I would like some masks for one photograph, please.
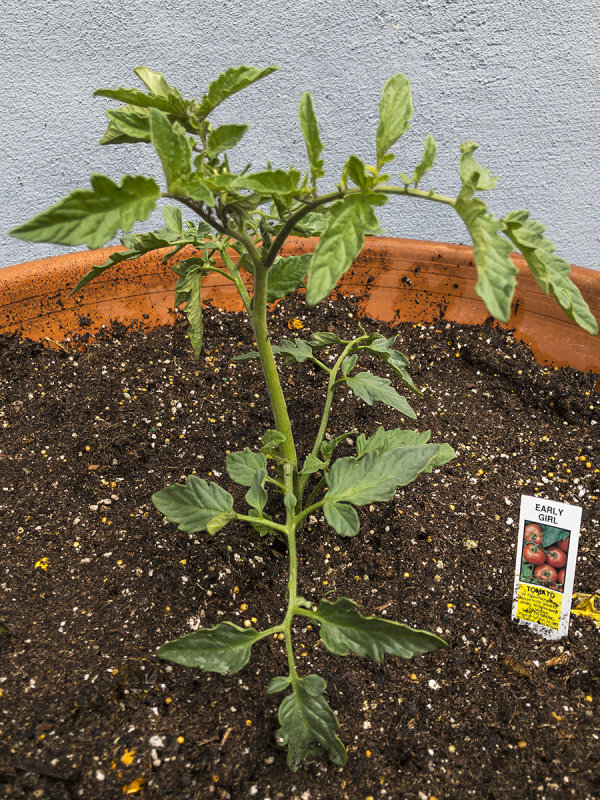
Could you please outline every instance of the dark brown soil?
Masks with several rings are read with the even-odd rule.
[[[426,395],[411,400],[419,416],[417,426],[458,449],[456,461],[408,486],[392,504],[360,509],[361,533],[354,540],[340,539],[318,519],[300,544],[300,593],[309,598],[349,596],[368,614],[376,613],[442,634],[450,648],[408,661],[389,657],[382,663],[328,655],[315,632],[298,625],[295,648],[302,673],[316,672],[327,678],[327,699],[338,716],[349,759],[344,771],[318,760],[291,774],[274,739],[280,695],[266,696],[268,681],[286,668],[282,642],[270,638],[255,646],[248,666],[232,677],[194,672],[156,659],[156,648],[167,640],[225,619],[266,627],[280,621],[285,600],[286,552],[236,523],[216,534],[184,535],[162,520],[149,499],[152,493],[192,472],[218,481],[239,498],[224,469],[225,451],[257,446],[260,435],[272,424],[257,363],[229,361],[253,346],[249,326],[236,315],[208,312],[205,353],[195,362],[181,326],[147,332],[118,329],[79,355],[6,336],[0,343],[0,615],[11,634],[0,636],[0,796],[8,798],[117,798],[129,794],[160,800],[195,798],[298,800],[573,798],[595,800],[600,797],[600,631],[590,618],[572,617],[569,637],[553,644],[510,621],[520,495],[524,493],[582,505],[584,518],[574,589],[584,592],[599,589],[600,450],[595,376],[539,367],[526,348],[495,327],[471,328],[448,323],[399,325],[399,348],[412,357],[412,375]],[[324,390],[323,376],[298,367],[281,368],[302,452],[316,431]],[[291,335],[287,322],[299,317],[307,331],[329,329],[352,337],[358,332],[351,304],[344,302],[307,313],[299,300],[292,297],[273,312],[274,340]],[[369,407],[342,392],[330,432],[404,425],[399,414],[383,406]]]

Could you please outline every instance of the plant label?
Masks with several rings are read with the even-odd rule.
[[[580,507],[531,496],[521,496],[521,502],[513,600],[512,618],[528,626],[537,633],[549,639],[560,639],[568,634],[570,611],[582,511]]]

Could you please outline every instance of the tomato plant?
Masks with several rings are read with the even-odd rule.
[[[524,531],[524,540],[527,542],[532,542],[537,544],[542,545],[543,534],[542,529],[538,524],[534,523],[530,523],[525,526]]]
[[[523,549],[523,558],[529,563],[536,565],[541,565],[545,563],[546,559],[546,555],[542,547],[538,544],[534,543],[529,543]]]
[[[534,570],[534,577],[543,582],[549,582],[556,583],[558,575],[556,571],[553,567],[548,564],[542,564],[544,565],[537,566]]]
[[[546,549],[546,560],[549,564],[558,569],[564,567],[567,559],[566,554],[563,550],[558,547],[554,546]]]

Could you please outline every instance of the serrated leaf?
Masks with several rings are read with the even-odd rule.
[[[233,148],[238,144],[249,128],[248,124],[223,124],[210,132],[207,141],[207,150],[213,155],[217,155]]]
[[[130,89],[120,88],[116,90],[108,89],[99,89],[94,92],[94,96],[101,96],[120,101],[126,104],[143,108],[156,108],[167,113],[184,116],[191,103],[183,98],[181,94],[175,87],[171,87],[161,73],[153,71],[146,67],[134,67],[134,72],[142,81],[149,91],[146,93],[134,88]]]
[[[420,181],[426,173],[428,171],[432,168],[437,154],[437,145],[434,138],[430,135],[427,135],[425,142],[423,155],[421,161],[415,168],[412,178],[409,182],[417,186]]]
[[[251,629],[243,629],[226,620],[209,629],[200,629],[168,642],[158,648],[157,657],[188,667],[199,668],[204,671],[216,672],[222,674],[232,674],[237,672],[248,663],[252,645],[262,638],[261,632]]]
[[[348,502],[358,506],[374,502],[390,500],[398,486],[406,486],[424,470],[439,451],[439,445],[427,444],[418,446],[407,446],[389,451],[380,456],[374,451],[369,452],[359,460],[350,457],[338,458],[324,478],[329,489],[325,496],[325,505],[336,502]]]
[[[268,499],[268,495],[264,487],[264,483],[266,479],[267,475],[266,469],[257,469],[253,476],[249,491],[245,495],[245,499],[248,505],[260,512],[264,509]]]
[[[277,258],[268,272],[267,302],[271,303],[278,299],[283,297],[302,286],[309,270],[312,254],[302,254],[304,255],[291,256],[283,258]]]
[[[503,219],[505,233],[524,256],[535,279],[547,295],[550,290],[560,306],[570,318],[590,334],[595,335],[598,331],[598,324],[578,288],[570,279],[570,264],[554,254],[555,246],[544,234],[545,226],[529,218],[529,212],[521,210],[512,212]]]
[[[287,171],[280,169],[274,170],[265,170],[261,172],[246,174],[236,179],[235,184],[236,188],[243,188],[261,194],[283,196],[296,194],[298,191],[298,185],[301,177],[299,171],[292,169]]]
[[[381,662],[386,654],[406,658],[410,658],[417,654],[430,652],[447,646],[446,642],[437,636],[426,631],[414,629],[404,624],[382,619],[374,616],[364,617],[359,613],[357,604],[347,598],[339,597],[333,604],[326,600],[321,600],[314,617],[320,624],[320,637],[329,651],[337,655],[345,656],[352,652],[359,656],[368,656],[376,662]]]
[[[168,228],[178,236],[183,236],[184,234],[182,213],[179,208],[171,206],[167,206],[163,208],[163,217]]]
[[[262,451],[269,452],[273,452],[278,449],[279,445],[287,439],[284,434],[277,430],[269,429],[265,433],[261,438],[262,447]]]
[[[326,463],[322,461],[311,453],[309,453],[306,458],[300,472],[301,475],[310,475],[315,473],[318,471],[326,468]]]
[[[100,141],[100,145],[145,142],[150,142],[149,109],[127,105],[117,109],[110,109],[105,112],[109,120],[109,124],[106,131]]]
[[[308,305],[314,305],[328,295],[362,249],[366,230],[378,225],[377,219],[367,199],[361,195],[351,194],[331,206],[331,214],[312,258],[307,283],[306,301]]]
[[[135,222],[146,220],[154,209],[161,192],[153,178],[125,175],[120,186],[104,175],[95,174],[91,176],[92,190],[78,189],[29,221],[13,229],[9,235],[26,241],[47,242],[70,246],[85,244],[91,249],[96,249],[112,239],[119,230],[129,231]]]
[[[366,352],[370,355],[379,359],[393,369],[396,374],[400,377],[404,384],[410,388],[418,394],[422,395],[422,392],[416,387],[407,370],[410,362],[402,353],[393,347],[396,337],[386,338],[380,334],[376,333],[370,337],[370,341],[363,345],[361,344],[358,349]]]
[[[484,302],[489,312],[497,319],[507,322],[510,316],[510,306],[515,290],[517,269],[509,257],[513,249],[510,243],[505,237],[500,235],[504,228],[503,224],[488,213],[484,202],[473,196],[474,190],[493,188],[495,181],[488,171],[483,169],[473,157],[472,152],[478,146],[471,142],[461,145],[460,169],[463,185],[454,205],[470,233],[473,243],[473,252],[478,278],[475,291]]]
[[[359,459],[368,453],[373,451],[380,455],[394,449],[409,446],[416,446],[428,443],[430,438],[430,431],[426,431],[422,433],[412,430],[407,430],[400,428],[385,430],[383,426],[379,426],[371,437],[367,438],[362,432],[356,439],[357,455]]]
[[[332,503],[326,503],[323,508],[325,518],[329,525],[340,535],[346,537],[353,537],[357,535],[360,527],[360,523],[358,515],[355,509],[350,504],[334,502]]]
[[[331,761],[338,766],[344,766],[347,756],[346,749],[338,737],[339,725],[335,716],[322,695],[326,687],[326,682],[319,676],[312,674],[299,680],[294,686],[294,691],[283,700],[279,708],[278,715],[280,727],[275,736],[279,743],[288,746],[287,764],[292,771],[296,772],[303,760],[326,753]]]
[[[379,110],[379,123],[376,136],[377,146],[377,158],[378,166],[383,167],[385,154],[393,145],[410,127],[410,122],[413,112],[413,108],[409,80],[403,75],[398,73],[387,81],[383,89]]]
[[[210,206],[215,206],[215,199],[212,191],[210,187],[203,177],[198,173],[191,173],[193,174],[181,176],[177,178],[171,188],[172,193],[175,195],[186,197],[196,201],[204,203]]]
[[[253,484],[254,477],[257,471],[266,470],[267,463],[264,453],[251,451],[248,447],[241,451],[237,451],[227,454],[226,459],[226,467],[229,477],[235,482],[243,486],[249,487]]]
[[[409,405],[405,397],[401,396],[391,384],[389,379],[380,377],[369,372],[362,372],[345,379],[346,383],[352,390],[354,394],[369,405],[371,405],[375,402],[382,402],[393,408],[406,416],[415,419],[416,415]]]
[[[489,190],[495,187],[498,180],[498,176],[492,176],[490,172],[479,164],[473,155],[478,146],[475,142],[467,141],[460,145],[461,156],[459,167],[461,179],[463,186],[468,187],[472,192],[480,190]]]
[[[226,99],[237,92],[279,69],[275,65],[263,69],[245,66],[234,67],[230,68],[223,73],[209,85],[207,93],[201,99],[196,113],[201,117],[205,117],[221,103]]]
[[[358,433],[356,429],[339,435],[329,440],[324,440],[321,444],[320,450],[323,457],[328,462],[332,454],[341,442],[345,441],[349,437]]]
[[[269,683],[267,690],[267,694],[271,694],[276,693],[283,691],[289,687],[292,679],[288,676],[277,676],[273,677]]]
[[[323,167],[324,161],[319,157],[323,151],[324,147],[320,137],[318,123],[314,109],[312,97],[309,92],[304,92],[301,96],[298,113],[302,133],[305,142],[311,175],[312,184],[316,187],[316,181],[325,174]]]
[[[152,501],[156,507],[166,518],[170,522],[177,523],[179,530],[189,533],[205,530],[208,523],[213,519],[221,514],[233,514],[233,497],[216,483],[210,484],[194,475],[189,475],[184,485],[176,484],[167,487],[152,495]]]
[[[202,350],[203,332],[203,318],[201,294],[202,284],[202,273],[197,273],[187,278],[186,290],[186,304],[183,310],[186,316],[188,323],[187,334],[189,337],[195,357],[199,358]]]
[[[275,354],[284,356],[286,365],[293,362],[302,363],[312,358],[312,349],[306,341],[297,338],[292,341],[283,339],[279,345],[275,345],[271,348]]]
[[[177,180],[191,173],[192,145],[182,126],[176,122],[172,124],[166,115],[156,109],[151,109],[149,118],[150,122],[150,133],[151,141],[161,161],[169,191],[171,191]]]

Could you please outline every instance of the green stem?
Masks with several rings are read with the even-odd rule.
[[[251,320],[274,416],[276,428],[285,436],[285,440],[280,446],[281,457],[292,466],[294,476],[297,476],[297,457],[286,403],[281,386],[273,353],[269,339],[266,316],[267,278],[268,273],[261,263],[255,267],[254,282],[253,307]],[[294,492],[298,500],[299,495]]]
[[[338,384],[336,380],[339,369],[342,363],[355,345],[362,339],[367,338],[367,336],[363,336],[348,343],[329,372],[329,378],[328,385],[322,418],[312,451],[313,456],[318,457],[319,450],[324,437],[329,419],[335,389]],[[307,475],[299,476],[299,481],[301,493],[303,493],[309,478]]]
[[[286,524],[288,543],[289,565],[289,574],[287,592],[287,610],[282,625],[284,631],[289,674],[293,689],[298,690],[299,678],[295,665],[292,642],[291,625],[296,611],[297,587],[297,556],[296,533],[296,519],[293,509],[286,506]],[[286,463],[284,467],[284,479],[287,493],[292,493],[294,480],[294,473],[290,464]]]
[[[287,527],[268,519],[259,517],[253,517],[235,512],[234,511],[236,520],[247,522],[251,524],[259,524],[277,531],[287,534]]]

